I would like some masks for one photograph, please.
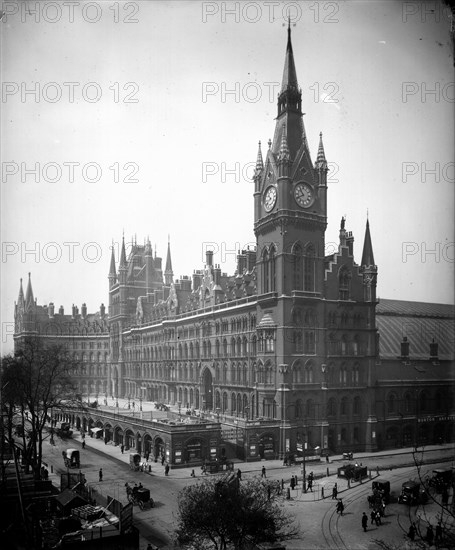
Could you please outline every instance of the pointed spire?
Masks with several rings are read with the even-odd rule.
[[[170,238],[168,234],[168,244],[166,262],[164,275],[165,277],[165,283],[166,285],[170,285],[173,281],[173,274],[171,257],[170,244]]]
[[[291,35],[290,18],[289,16],[288,21],[288,37],[286,51],[285,63],[283,73],[281,92],[291,89],[298,90],[298,84],[291,39]]]
[[[125,269],[127,268],[126,253],[125,249],[125,245],[124,234],[122,237],[122,243],[121,252],[120,256],[119,269]]]
[[[112,276],[116,277],[115,257],[114,246],[112,243],[111,250],[111,259],[109,272],[109,276]]]
[[[20,307],[23,307],[25,303],[24,296],[22,281],[22,278],[20,278],[20,286],[18,298],[18,303],[16,304]]]
[[[325,155],[322,137],[322,132],[320,132],[319,137],[320,135],[319,145],[315,167],[317,169],[327,169],[328,167]]]
[[[25,305],[26,309],[28,309],[34,305],[34,299],[31,281],[31,274],[29,271],[28,276],[29,276],[28,281],[26,292],[25,301]]]
[[[282,132],[280,149],[278,155],[278,161],[289,161],[290,159],[290,154],[287,141],[286,132],[286,125],[284,125],[283,128],[283,132]]]
[[[261,174],[264,167],[262,154],[261,147],[261,141],[259,141],[258,144],[258,151],[257,155],[256,166],[254,176],[256,177],[260,175]]]
[[[361,266],[367,267],[371,266],[375,266],[374,258],[369,225],[369,221],[367,218],[363,251],[362,256]]]

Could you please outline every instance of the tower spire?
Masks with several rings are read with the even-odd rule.
[[[282,140],[282,135],[285,131],[290,158],[294,160],[303,142],[302,129],[301,92],[298,83],[293,52],[291,37],[291,32],[290,19],[289,17],[287,30],[288,34],[281,89],[278,98],[278,110],[275,131],[272,148],[272,152],[276,155],[279,153]]]
[[[328,167],[325,155],[322,137],[322,133],[321,131],[319,135],[320,137],[318,151],[315,166],[316,169],[327,169]]]
[[[34,304],[34,298],[31,281],[31,274],[29,271],[28,276],[28,281],[25,298],[25,309],[27,310],[31,308]]]
[[[120,258],[119,265],[119,269],[124,268],[128,267],[127,266],[126,256],[125,245],[124,234],[122,237],[122,244]]]
[[[258,150],[256,164],[254,176],[257,177],[261,174],[264,167],[263,159],[262,155],[261,146],[261,141],[259,141],[258,144]]]
[[[361,266],[366,267],[375,266],[374,258],[369,225],[369,221],[367,217],[365,234],[363,251],[362,256]]]
[[[168,244],[165,269],[164,275],[165,277],[165,284],[168,285],[172,284],[173,280],[173,274],[171,257],[170,244],[170,238],[168,235]]]
[[[111,288],[114,285],[117,277],[116,273],[115,260],[114,246],[112,242],[111,252],[111,256],[110,267],[108,277],[110,284]]]
[[[25,304],[23,288],[22,282],[22,278],[20,278],[20,287],[19,291],[18,300],[17,304],[18,308],[23,309]]]

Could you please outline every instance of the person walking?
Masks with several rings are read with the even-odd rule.
[[[169,471],[170,467],[169,469],[169,465],[170,464],[166,463],[165,468],[165,476],[168,476]]]
[[[237,472],[237,477],[239,481],[241,480],[241,476],[242,474],[240,469],[238,469]]]
[[[435,529],[435,540],[434,538],[435,543],[443,542],[442,541],[442,528],[441,521],[439,521]]]
[[[102,468],[100,468],[99,473],[99,482],[102,482],[103,480],[103,472]]]
[[[261,476],[262,478],[266,478],[266,469],[264,465],[262,468],[262,472]]]
[[[365,512],[364,511],[362,517],[361,521],[362,527],[365,533],[367,531],[368,519],[368,518]]]
[[[342,500],[341,499],[337,502],[336,509],[337,515],[338,513],[342,516],[343,515],[344,507]]]
[[[371,524],[374,524],[375,522],[375,510],[372,510],[370,514],[371,522]]]
[[[82,442],[82,449],[85,449],[85,439],[83,439]]]
[[[337,483],[335,483],[335,484],[332,491],[332,500],[335,499],[337,499]]]
[[[121,444],[120,448],[122,455],[124,452],[124,446],[125,445]]]
[[[380,526],[381,524],[381,516],[379,510],[376,510],[375,515],[375,521],[377,526]]]

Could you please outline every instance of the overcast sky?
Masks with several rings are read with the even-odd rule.
[[[140,244],[148,236],[164,259],[169,234],[175,278],[203,267],[206,246],[216,249],[214,261],[228,274],[235,270],[235,250],[254,243],[252,164],[256,159],[258,139],[265,145],[273,135],[278,85],[281,81],[287,37],[285,21],[288,11],[293,21],[292,40],[309,144],[314,162],[319,132],[323,131],[326,156],[330,164],[326,253],[334,252],[341,216],[346,215],[346,228],[354,232],[356,262],[360,262],[368,209],[375,259],[379,269],[378,292],[379,297],[434,302],[453,302],[454,218],[453,52],[449,41],[449,21],[446,9],[438,2],[198,2],[193,0],[140,2],[4,2],[7,12],[2,21],[2,226],[1,303],[3,352],[12,348],[11,331],[20,278],[31,272],[34,292],[40,305],[52,302],[70,312],[72,304],[86,303],[92,313],[108,302],[108,274],[111,244],[135,237]]]

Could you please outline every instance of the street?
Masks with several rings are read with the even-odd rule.
[[[416,466],[397,468],[397,466],[412,463],[412,455],[403,453],[394,455],[359,457],[372,473],[373,479],[390,480],[393,499],[386,509],[386,514],[380,526],[368,524],[367,533],[363,532],[361,525],[362,512],[370,513],[366,497],[372,493],[370,478],[361,483],[352,483],[350,489],[346,480],[335,476],[336,469],[343,463],[341,459],[330,463],[307,464],[307,472],[313,471],[315,476],[313,492],[302,493],[301,466],[284,467],[280,461],[269,461],[236,464],[242,471],[242,477],[260,476],[262,465],[266,466],[268,478],[284,482],[284,490],[279,502],[295,517],[300,527],[300,538],[285,542],[287,550],[325,549],[344,549],[365,550],[378,547],[375,541],[381,540],[396,546],[405,546],[410,517],[423,525],[430,521],[434,523],[439,507],[431,502],[424,507],[411,507],[395,502],[403,482],[417,477]],[[76,433],[74,438],[63,441],[57,438],[55,447],[47,443],[44,447],[45,460],[53,466],[54,472],[64,472],[61,455],[62,450],[70,447],[81,448],[81,469],[90,485],[105,497],[109,495],[126,504],[125,482],[141,483],[150,490],[156,505],[153,509],[141,511],[137,506],[134,510],[135,523],[141,534],[141,550],[150,542],[162,549],[173,549],[172,539],[176,523],[177,497],[179,490],[189,483],[196,483],[201,477],[201,469],[195,469],[196,478],[191,477],[191,468],[172,469],[167,478],[164,474],[164,469],[160,463],[152,463],[152,473],[130,471],[128,463],[130,453],[121,454],[120,449],[111,444],[105,445],[102,440],[86,437],[86,448],[82,451],[80,436]],[[445,456],[453,456],[453,449],[432,448],[425,452],[425,460],[436,460]],[[345,508],[342,516],[336,513],[335,507],[336,501],[330,497],[334,483],[338,484],[338,498],[342,498]],[[299,483],[295,489],[290,491],[290,500],[286,498],[291,475],[299,476]],[[422,467],[421,472],[422,478],[439,465],[430,464]],[[99,467],[103,468],[103,482],[98,482]],[[318,477],[325,473],[329,466],[330,477]],[[441,467],[448,467],[451,463],[441,462]],[[376,467],[380,467],[380,476],[376,477]],[[321,499],[323,487],[325,499]],[[393,469],[384,470],[393,465]],[[413,517],[417,510],[417,518]]]

